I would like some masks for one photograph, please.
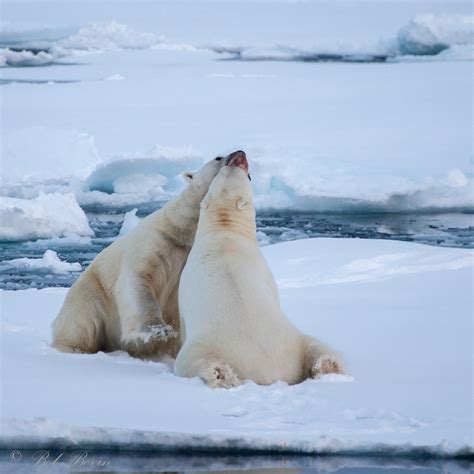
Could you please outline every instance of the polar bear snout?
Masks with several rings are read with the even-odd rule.
[[[238,167],[244,170],[248,176],[249,172],[249,166],[245,152],[241,150],[238,150],[228,155],[225,162],[225,165],[231,167]]]

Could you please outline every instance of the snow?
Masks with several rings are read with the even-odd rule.
[[[98,51],[102,52],[115,49],[141,49],[148,48],[158,43],[160,40],[154,33],[138,32],[128,26],[114,21],[104,23],[94,23],[81,27],[77,33],[56,43],[54,47],[63,50],[77,50]]]
[[[263,250],[280,287],[282,306],[290,318],[301,330],[318,337],[343,352],[350,376],[331,376],[293,386],[280,383],[265,387],[249,382],[232,390],[212,390],[197,379],[178,378],[173,373],[171,360],[160,362],[139,361],[121,352],[89,355],[62,354],[49,347],[51,323],[58,311],[66,293],[65,289],[2,291],[3,421],[0,442],[2,446],[58,446],[131,447],[145,449],[211,448],[355,454],[451,456],[473,454],[472,423],[472,292],[474,257],[473,251],[432,247],[392,241],[345,239],[308,239],[267,246]]]
[[[118,73],[114,74],[103,79],[106,80],[125,80],[125,77],[120,74],[121,73]]]
[[[354,43],[345,41],[333,42],[320,41],[317,45],[303,47],[292,45],[281,45],[263,47],[223,47],[215,46],[214,49],[235,54],[235,59],[248,60],[319,61],[365,62],[382,62],[388,60],[402,61],[411,60],[410,56],[426,56],[433,60],[444,60],[449,49],[449,59],[454,60],[465,60],[465,51],[474,52],[474,15],[429,15],[418,15],[407,24],[401,27],[395,37]],[[461,47],[464,53],[458,54],[457,49]]]
[[[452,46],[470,45],[472,50],[474,43],[474,15],[458,15],[448,16],[423,15],[415,18],[406,26],[401,28],[398,34],[399,51],[403,54],[411,54],[415,55],[432,54],[436,54]]]
[[[340,38],[336,41],[333,39],[319,38],[316,44],[310,44],[313,35],[308,38],[305,45],[301,43],[287,44],[280,42],[274,45],[248,44],[225,41],[221,43],[216,41],[195,44],[179,43],[167,40],[164,36],[149,32],[136,31],[128,25],[114,21],[91,23],[80,27],[77,32],[62,38],[48,30],[41,32],[35,31],[23,32],[23,42],[20,31],[3,31],[0,35],[0,44],[8,47],[0,49],[0,64],[4,66],[42,66],[53,63],[66,57],[74,57],[85,52],[102,53],[124,49],[132,49],[136,50],[154,48],[168,50],[181,50],[194,51],[207,50],[230,55],[237,59],[250,60],[336,61],[359,62],[383,61],[390,59],[404,60],[404,56],[418,55],[425,56],[436,56],[447,49],[465,46],[474,49],[474,15],[445,15],[426,14],[417,16],[399,28],[398,33],[392,38],[385,37],[355,42]]]
[[[81,205],[136,207],[143,203],[165,200],[183,188],[177,174],[219,154],[243,148],[249,155],[257,207],[342,212],[470,211],[474,209],[472,162],[472,93],[473,19],[471,1],[376,2],[319,0],[310,2],[251,1],[241,2],[144,2],[139,10],[127,2],[52,2],[47,12],[39,2],[3,2],[4,28],[0,35],[0,47],[33,62],[54,56],[50,67],[6,67],[0,70],[4,84],[2,135],[5,179],[0,193],[12,197],[33,199],[43,192],[73,193]],[[337,55],[342,63],[300,62],[318,55]],[[373,64],[343,61],[369,60],[371,55],[387,57],[390,62]],[[259,61],[265,59],[291,59],[291,61]]]
[[[85,52],[101,53],[118,49],[141,49],[148,48],[159,43],[160,39],[155,34],[135,31],[127,25],[113,21],[103,23],[92,23],[82,27],[75,33],[64,38],[58,38],[49,31],[35,33],[40,36],[34,40],[35,32],[27,32],[27,34],[15,31],[4,31],[0,36],[0,43],[11,45],[16,49],[0,48],[0,66],[22,67],[41,66],[52,64],[58,60],[66,57],[79,55]],[[20,41],[21,36],[26,37],[26,41]],[[42,48],[46,50],[37,50]]]
[[[30,240],[75,234],[79,236],[92,236],[93,232],[89,225],[88,220],[84,212],[79,206],[73,194],[41,194],[32,200],[4,197],[0,197],[0,241],[9,241]]]
[[[37,259],[24,257],[5,261],[0,264],[3,270],[12,268],[28,270],[48,270],[54,273],[64,273],[81,271],[81,266],[78,262],[71,263],[63,261],[59,258],[56,252],[51,250],[46,250],[42,258]]]
[[[188,148],[181,148],[175,149],[167,147],[155,146],[146,153],[137,153],[132,156],[118,157],[107,162],[100,164],[85,181],[85,187],[91,190],[95,190],[107,193],[116,193],[120,194],[131,193],[148,193],[154,195],[164,194],[163,187],[168,184],[173,189],[174,179],[184,171],[196,169],[202,165],[204,159]]]
[[[15,129],[4,132],[4,147],[2,151],[3,179],[6,183],[32,184],[38,187],[49,180],[70,177],[85,179],[101,162],[94,138],[90,134],[73,129],[51,128],[40,126],[32,127]]]

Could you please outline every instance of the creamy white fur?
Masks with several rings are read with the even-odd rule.
[[[224,159],[216,159],[207,163],[195,173],[183,173],[188,185],[181,194],[162,208],[141,221],[133,231],[117,240],[99,254],[70,289],[60,312],[53,324],[53,346],[62,351],[90,353],[123,349],[138,357],[158,357],[164,354],[175,356],[178,349],[179,314],[177,297],[179,277],[193,243],[199,215],[199,206],[207,192],[210,184],[223,165]]]
[[[331,372],[342,372],[341,364],[333,351],[313,338],[302,333],[292,324],[281,310],[277,286],[257,243],[256,235],[255,214],[250,183],[244,170],[238,167],[225,166],[217,175],[201,205],[201,211],[195,242],[182,273],[179,288],[179,302],[183,344],[176,361],[175,370],[178,375],[188,377],[200,376],[210,387],[232,387],[244,380],[249,379],[259,384],[268,384],[280,380],[293,384]]]

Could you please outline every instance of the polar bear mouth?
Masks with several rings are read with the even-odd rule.
[[[249,172],[249,167],[245,152],[238,150],[228,155],[225,162],[225,165],[231,167],[238,167],[244,170],[250,180],[251,180]]]

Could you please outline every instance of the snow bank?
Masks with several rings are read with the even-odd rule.
[[[74,234],[82,236],[92,236],[93,232],[89,225],[86,215],[79,206],[73,194],[41,194],[36,198],[31,200],[0,197],[0,241],[8,241],[29,240]]]
[[[256,207],[262,209],[287,209],[310,210],[322,212],[390,212],[452,210],[474,210],[473,179],[458,169],[447,170],[445,176],[431,177],[424,177],[423,181],[402,176],[372,172],[364,173],[347,163],[329,163],[311,156],[294,156],[268,151],[263,153],[256,152],[250,162]]]
[[[401,27],[395,37],[390,39],[375,38],[371,41],[351,41],[342,37],[337,41],[329,41],[324,38],[315,38],[312,46],[292,45],[283,43],[267,46],[249,45],[245,46],[237,45],[232,46],[215,44],[208,47],[218,53],[230,54],[236,59],[251,61],[264,60],[318,62],[355,62],[360,63],[383,62],[388,60],[407,61],[413,60],[409,56],[434,56],[438,59],[464,60],[472,58],[474,47],[474,15],[438,15],[431,14],[417,16],[407,24]],[[446,54],[447,49],[451,49],[450,54]],[[445,51],[443,55],[438,54]]]
[[[327,163],[308,154],[294,155],[290,152],[261,151],[249,149],[249,153],[255,205],[259,209],[276,209],[307,210],[321,212],[400,212],[423,211],[474,211],[473,178],[459,169],[447,169],[444,174],[419,178],[410,178],[402,175],[378,173],[374,170],[364,174],[349,163]],[[8,137],[5,155],[10,166],[6,173],[6,181],[1,189],[1,193],[14,197],[32,199],[42,192],[55,193],[74,193],[80,205],[89,207],[122,208],[166,201],[177,194],[185,186],[180,176],[183,171],[199,168],[205,160],[191,149],[173,149],[156,146],[148,153],[139,153],[102,162],[96,151],[93,138],[86,134],[66,133],[62,136],[55,132],[50,136],[61,137],[48,153],[49,146],[39,146],[36,154],[28,140],[22,141],[21,137],[32,137],[31,133],[18,133],[14,141]],[[69,143],[71,161],[62,159]],[[77,164],[91,163],[88,167],[73,171]],[[37,156],[44,157],[43,166],[33,159]],[[79,179],[94,167],[94,163],[99,163],[85,179]],[[15,181],[14,176],[24,176]]]
[[[0,264],[3,269],[10,269],[15,268],[21,270],[33,271],[42,270],[48,270],[54,273],[64,273],[81,271],[81,266],[78,262],[71,263],[61,260],[55,251],[50,250],[46,250],[42,258],[37,259],[31,258],[21,258],[5,261]]]
[[[250,150],[252,183],[257,209],[290,209],[326,212],[382,212],[474,210],[473,179],[458,169],[446,170],[445,175],[425,177],[423,181],[402,176],[377,174],[373,172],[365,174],[349,165],[342,162],[334,165],[308,155],[300,156],[268,150]],[[98,166],[85,181],[85,189],[102,194],[86,196],[83,192],[78,198],[79,202],[89,204],[93,202],[120,206],[126,204],[133,205],[150,201],[166,200],[181,190],[183,185],[179,175],[185,170],[198,168],[204,161],[200,155],[190,150],[170,149],[156,147],[147,154],[137,154],[132,157],[118,158]],[[111,196],[107,198],[102,193],[106,193]]]
[[[166,201],[182,190],[184,183],[180,176],[183,171],[199,168],[205,160],[203,154],[188,148],[155,146],[146,153],[139,152],[102,161],[91,135],[71,130],[59,130],[34,127],[5,133],[5,177],[0,193],[13,197],[31,199],[42,193],[73,193],[81,206],[113,208],[122,208]],[[411,178],[402,174],[384,174],[373,168],[368,172],[349,162],[320,159],[310,150],[302,153],[265,147],[248,148],[256,208],[261,209],[289,209],[325,212],[395,212],[418,211],[474,211],[473,177],[457,168],[447,168],[443,174]]]
[[[282,308],[301,330],[318,337],[342,351],[354,383],[346,377],[311,380],[292,387],[280,382],[264,388],[249,382],[232,390],[211,390],[198,379],[177,378],[172,372],[172,361],[150,362],[134,359],[123,353],[84,355],[59,353],[49,346],[51,322],[58,312],[66,293],[65,289],[2,291],[3,423],[0,438],[1,448],[93,448],[176,449],[318,453],[356,455],[448,457],[474,454],[471,417],[472,397],[470,374],[472,370],[472,290],[473,252],[391,241],[346,239],[309,239],[268,246],[262,249],[280,285]],[[409,264],[410,272],[402,271]]]
[[[405,55],[409,61],[411,56],[437,56],[437,59],[471,59],[474,41],[474,15],[438,15],[430,14],[417,16],[407,24],[400,28],[397,35],[391,39],[377,38],[367,41],[357,41],[345,37],[342,30],[338,40],[326,39],[324,35],[312,37],[312,44],[293,44],[280,40],[278,44],[237,44],[227,41],[197,44],[171,42],[154,33],[137,31],[125,24],[114,21],[87,24],[68,36],[58,37],[58,32],[47,30],[18,32],[14,31],[0,32],[0,66],[42,66],[53,63],[62,58],[90,52],[99,53],[123,49],[140,49],[157,48],[165,50],[196,51],[209,50],[221,54],[231,55],[234,59],[253,61],[260,60],[294,61],[381,62],[392,59],[403,60]],[[442,51],[452,48],[451,55],[439,55]]]

